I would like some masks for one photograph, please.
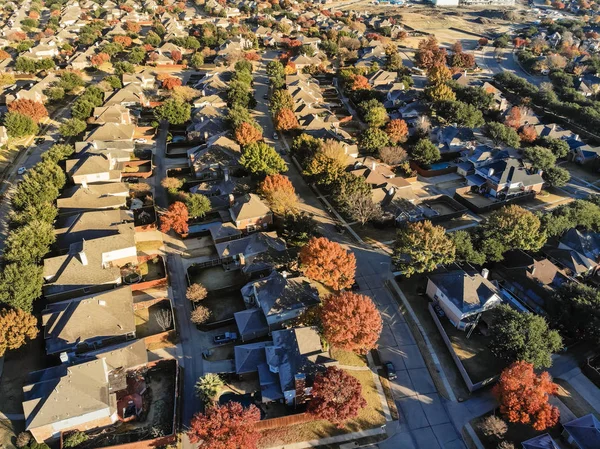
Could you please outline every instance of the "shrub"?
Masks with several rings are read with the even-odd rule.
[[[193,302],[198,302],[206,298],[208,292],[206,288],[202,284],[198,283],[194,283],[187,288],[186,293],[186,298]]]
[[[500,439],[507,433],[508,427],[505,421],[498,417],[494,415],[486,417],[479,425],[479,428],[486,437],[492,437]]]
[[[207,307],[203,306],[199,306],[194,310],[192,311],[191,315],[191,319],[192,323],[197,324],[202,324],[206,322],[210,317],[211,316],[211,312]]]

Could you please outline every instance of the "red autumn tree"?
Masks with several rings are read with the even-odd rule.
[[[500,405],[500,412],[511,422],[517,422],[525,424],[531,424],[534,429],[540,431],[553,426],[559,421],[559,411],[556,407],[549,404],[549,396],[556,394],[558,387],[552,380],[548,372],[544,372],[537,376],[534,371],[532,364],[522,361],[514,363],[503,371],[498,382],[492,390]]]
[[[31,18],[36,20],[39,19],[40,15],[37,11],[31,10],[33,11],[29,11],[28,16]]]
[[[27,116],[33,119],[36,123],[49,115],[43,103],[27,99],[19,99],[12,102],[8,106],[8,110],[11,112],[17,112]]]
[[[162,87],[168,90],[172,90],[176,87],[178,87],[182,85],[182,83],[181,79],[174,77],[168,77],[162,81]]]
[[[382,320],[380,314],[372,300],[367,296],[345,291],[337,295],[329,297],[321,309],[321,317],[325,337],[330,344],[335,347],[364,354],[374,348],[382,330]]]
[[[333,423],[337,424],[339,428],[343,428],[343,423],[349,419],[355,418],[361,409],[366,407],[367,403],[362,394],[362,387],[360,383],[356,378],[339,368],[331,366],[329,366],[324,374],[318,374],[314,380],[312,392],[312,398],[307,411],[319,419],[325,419]]]
[[[401,119],[392,119],[387,125],[385,130],[389,137],[391,143],[395,144],[405,142],[408,136],[409,131],[407,125],[405,121]]]
[[[208,406],[204,414],[197,413],[192,419],[187,434],[191,443],[199,443],[198,449],[256,449],[260,435],[253,426],[260,420],[260,410],[253,405],[246,409],[238,402],[231,401],[223,405]]]
[[[345,250],[340,244],[331,241],[324,237],[316,238],[310,240],[301,250],[299,256],[305,275],[310,278],[338,290],[351,287],[353,285],[356,268],[356,259],[353,253]]]
[[[181,51],[177,50],[172,50],[170,56],[174,63],[175,61],[176,65],[178,63],[182,60],[182,55]]]
[[[244,54],[244,58],[249,61],[258,61],[260,58],[260,56],[254,51],[250,52],[248,52]]]
[[[187,234],[189,229],[187,222],[189,218],[188,209],[184,203],[179,201],[172,204],[168,209],[168,211],[161,216],[161,232],[166,233],[172,229],[177,233],[181,235]]]
[[[489,41],[487,38],[483,38],[483,37],[478,40],[478,44],[483,47],[484,46],[488,45]]]
[[[437,39],[432,35],[425,39],[420,41],[418,47],[416,54],[416,62],[418,67],[425,69],[429,69],[432,67],[446,64],[446,60],[447,52],[445,48],[440,48]]]
[[[3,60],[9,59],[11,57],[10,54],[3,50],[0,50],[0,61]]]
[[[109,61],[110,59],[110,55],[106,53],[102,52],[91,57],[90,61],[92,65],[92,66],[97,67]]]
[[[243,122],[235,129],[234,136],[237,142],[241,145],[246,145],[251,143],[256,142],[262,139],[262,132],[254,126],[247,122]]]
[[[526,39],[519,37],[515,37],[513,40],[514,47],[516,48],[520,48],[524,46],[527,42]]]
[[[530,143],[534,142],[537,138],[537,133],[534,127],[530,125],[525,125],[519,133],[520,138],[521,142]]]
[[[140,24],[134,22],[128,21],[126,24],[126,30],[133,33],[139,33],[139,32],[141,29],[141,25],[138,25]]]
[[[367,90],[371,89],[371,85],[369,83],[367,78],[363,76],[359,75],[355,75],[352,79],[351,90]]]
[[[131,37],[127,36],[119,35],[114,37],[114,42],[120,44],[124,47],[129,47],[132,45],[132,41]]]
[[[519,129],[521,125],[522,117],[521,111],[519,107],[515,106],[513,106],[507,115],[505,119],[505,125],[506,125],[515,129]]]
[[[293,111],[287,108],[281,108],[276,114],[274,118],[275,124],[275,129],[283,131],[287,131],[298,128],[299,124],[297,119]]]

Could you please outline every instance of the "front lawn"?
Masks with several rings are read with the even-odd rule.
[[[363,389],[363,396],[367,402],[367,407],[361,410],[357,418],[347,422],[344,427],[339,428],[325,420],[314,421],[280,428],[267,430],[262,432],[261,439],[259,443],[259,447],[264,448],[281,445],[287,445],[292,443],[325,438],[333,436],[365,430],[379,427],[385,423],[385,418],[380,400],[371,371],[348,371],[348,373],[354,376],[361,382]]]

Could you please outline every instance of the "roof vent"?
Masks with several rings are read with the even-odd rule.
[[[101,306],[106,306],[106,301],[104,300],[98,300],[98,305]]]

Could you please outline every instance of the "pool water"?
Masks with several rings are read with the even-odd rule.
[[[433,164],[430,166],[430,170],[440,170],[448,168],[450,165],[450,163],[448,162],[439,162],[434,164]]]

